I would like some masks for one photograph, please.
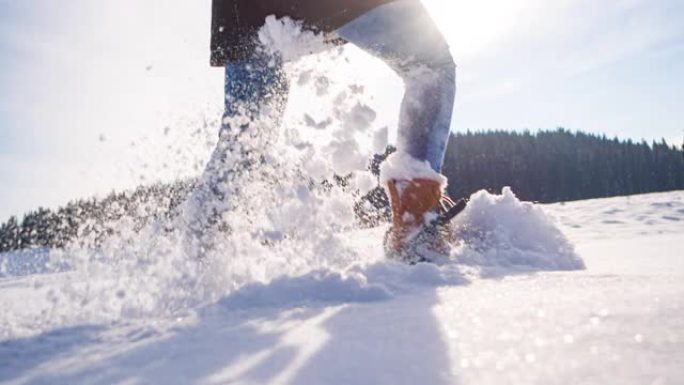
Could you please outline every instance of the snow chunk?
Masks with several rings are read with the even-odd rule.
[[[381,154],[385,153],[388,143],[388,128],[389,127],[385,126],[375,132],[373,138],[373,150],[375,154]]]
[[[443,189],[447,184],[447,178],[433,170],[427,161],[420,161],[409,154],[397,151],[389,156],[380,166],[380,179],[382,184],[385,185],[391,180],[409,180],[418,178],[439,181]]]
[[[377,112],[365,104],[358,103],[342,117],[345,130],[352,130],[361,132],[365,132],[377,118]]]
[[[319,97],[327,95],[330,87],[330,80],[325,76],[319,76],[316,80],[314,85],[316,90],[316,95]]]
[[[264,26],[259,30],[258,37],[265,51],[270,54],[277,54],[286,62],[295,60],[307,55],[323,52],[330,47],[325,42],[324,36],[304,29],[302,23],[287,17],[279,19],[272,15],[266,18]]]
[[[377,184],[375,179],[371,173],[366,171],[362,172],[354,172],[354,187],[363,195],[368,193],[375,188]]]
[[[455,237],[462,240],[462,246],[456,256],[459,263],[477,266],[483,269],[484,275],[496,275],[502,273],[508,273],[512,270],[569,270],[584,269],[584,263],[576,254],[572,245],[539,205],[528,202],[521,202],[509,187],[505,187],[500,195],[492,195],[483,190],[472,195],[466,210],[455,219],[456,230]]]
[[[304,168],[309,176],[315,180],[320,181],[331,177],[331,172],[328,165],[325,160],[318,156],[313,156],[309,161],[304,164]]]
[[[346,175],[354,171],[361,171],[367,169],[367,157],[362,154],[357,141],[353,140],[344,140],[346,141],[335,142],[331,143],[332,151],[331,159],[334,171],[339,175]]]

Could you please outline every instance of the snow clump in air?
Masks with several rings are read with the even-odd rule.
[[[330,48],[326,42],[323,34],[319,34],[308,31],[303,28],[303,24],[288,17],[278,19],[273,15],[266,17],[264,26],[260,30],[257,37],[267,53],[277,54],[286,62],[298,59],[304,56],[321,52]]]

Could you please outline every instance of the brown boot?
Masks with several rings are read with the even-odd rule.
[[[442,187],[439,181],[428,179],[414,179],[412,180],[390,180],[387,185],[392,212],[392,227],[387,235],[385,247],[389,253],[401,255],[407,250],[407,246],[420,231],[426,223],[426,215],[436,214],[442,197]]]

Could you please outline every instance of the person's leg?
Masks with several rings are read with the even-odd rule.
[[[381,178],[389,197],[392,210],[392,226],[385,240],[385,246],[388,256],[413,262],[429,259],[431,254],[422,255],[420,244],[429,244],[428,249],[444,254],[447,249],[443,238],[439,233],[418,242],[412,240],[422,238],[421,233],[431,212],[439,208],[443,189],[446,179],[440,175],[448,138],[455,95],[455,66],[446,42],[419,0],[397,0],[374,9],[352,21],[337,31],[339,36],[386,62],[404,80],[405,94],[402,102],[397,137],[397,152],[389,157],[381,166]]]
[[[287,102],[289,84],[280,58],[258,52],[252,59],[227,63],[225,67],[225,92],[224,96],[225,108],[222,118],[218,143],[202,176],[203,182],[209,186],[219,200],[224,200],[226,193],[221,190],[229,176],[258,162],[279,125]]]
[[[455,95],[455,66],[446,41],[419,0],[399,0],[378,7],[343,26],[336,32],[340,37],[383,60],[398,73],[405,83],[405,94],[402,103],[398,129],[397,148],[399,152],[404,152],[421,161],[428,161],[434,171],[440,172],[449,135]]]
[[[203,178],[208,179],[214,188],[222,183],[228,173],[232,173],[238,169],[252,166],[260,155],[265,151],[280,123],[287,103],[289,84],[280,58],[261,53],[248,60],[227,63],[225,67],[224,110],[222,118],[218,144],[205,170]]]
[[[228,63],[225,67],[224,103],[225,107],[222,122],[221,135],[228,134],[232,136],[242,133],[249,129],[249,123],[260,119],[267,115],[269,119],[273,120],[278,123],[284,111],[289,87],[288,80],[284,71],[281,58],[258,52],[252,59]]]
[[[189,231],[186,243],[187,252],[199,255],[213,246],[214,229],[221,228],[221,217],[224,212],[229,211],[234,203],[231,198],[237,187],[236,181],[245,171],[258,165],[280,122],[286,105],[288,93],[288,81],[280,59],[258,53],[253,59],[228,63],[225,67],[225,109],[222,117],[218,143],[205,169],[183,207],[184,222]]]

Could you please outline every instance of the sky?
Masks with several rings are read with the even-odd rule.
[[[48,0],[0,0],[0,220],[39,207],[56,207],[72,199],[100,195],[154,181],[196,175],[211,151],[222,101],[222,71],[208,66],[210,1],[134,0],[71,0],[65,3]],[[454,131],[493,129],[526,130],[565,128],[640,140],[666,140],[678,145],[684,137],[684,4],[681,0],[490,0],[468,1],[423,0],[446,37],[457,63],[458,93],[452,127]],[[395,116],[402,86],[395,74],[376,60],[350,46],[351,65],[381,106],[383,116]]]

